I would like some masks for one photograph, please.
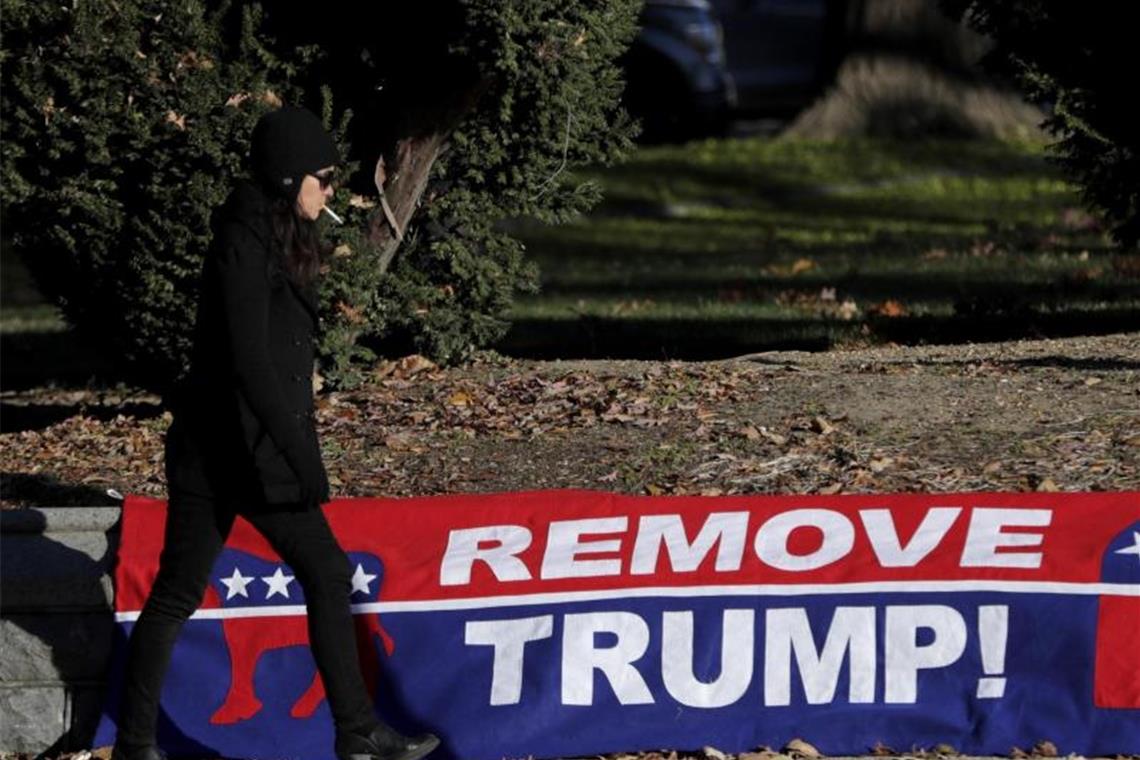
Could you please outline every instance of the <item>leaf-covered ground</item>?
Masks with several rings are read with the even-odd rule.
[[[824,353],[767,353],[718,362],[531,362],[491,356],[465,367],[442,370],[416,356],[378,366],[372,384],[354,391],[318,394],[318,427],[335,496],[406,495],[582,487],[627,493],[682,494],[1104,490],[1140,489],[1140,334],[1094,338],[940,347],[882,348]],[[107,504],[106,488],[163,497],[162,444],[169,417],[156,397],[122,388],[41,388],[3,393],[0,502],[6,509],[31,505]]]

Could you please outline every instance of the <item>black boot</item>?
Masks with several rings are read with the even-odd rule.
[[[157,745],[132,745],[122,742],[117,741],[112,749],[111,760],[167,760],[167,755]]]
[[[338,731],[335,743],[335,752],[338,760],[419,760],[438,747],[440,741],[435,735],[427,733],[412,737],[404,736],[385,724],[379,723],[366,735]]]

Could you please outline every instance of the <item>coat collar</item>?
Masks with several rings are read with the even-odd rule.
[[[270,200],[261,186],[247,178],[238,180],[225,202],[217,211],[213,220],[215,235],[222,223],[235,221],[244,225],[268,246],[273,250],[272,242],[272,232],[269,220]],[[286,274],[284,278],[309,313],[315,325],[319,327],[319,307],[316,286],[304,287],[297,284]],[[276,250],[279,264],[284,268],[283,254]]]

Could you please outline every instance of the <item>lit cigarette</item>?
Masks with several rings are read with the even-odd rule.
[[[340,217],[326,205],[322,207],[323,211],[328,213],[338,224],[344,224],[344,220]]]

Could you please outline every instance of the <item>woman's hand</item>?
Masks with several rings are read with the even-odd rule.
[[[330,487],[326,471],[318,453],[307,450],[299,450],[295,447],[289,447],[283,452],[287,461],[296,474],[300,490],[299,502],[306,508],[319,505],[330,500]]]

